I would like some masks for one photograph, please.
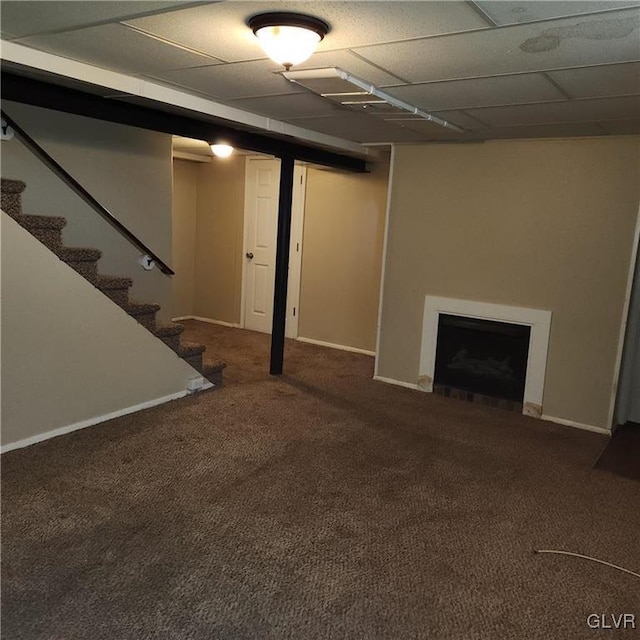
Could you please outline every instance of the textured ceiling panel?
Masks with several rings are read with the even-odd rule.
[[[640,111],[640,96],[635,97],[595,99],[567,101],[562,103],[555,103],[524,105],[467,110],[471,116],[477,117],[491,127],[530,124],[545,124],[569,122],[584,122],[635,118]]]
[[[270,60],[259,60],[246,62],[155,73],[153,77],[202,93],[219,100],[303,92],[302,88],[286,80],[279,72],[278,65]]]
[[[334,66],[341,68],[349,73],[377,86],[398,84],[402,81],[394,76],[368,63],[349,51],[344,50],[336,51],[321,52],[314,55],[306,62],[296,66],[295,69],[319,68]]]
[[[498,25],[504,25],[522,23],[565,17],[595,12],[608,11],[626,7],[640,6],[640,1],[620,1],[616,0],[594,1],[529,1],[478,1],[474,3]]]
[[[112,20],[117,20],[167,9],[186,4],[178,1],[169,2],[143,1],[107,1],[103,0],[86,2],[70,1],[55,2],[47,1],[3,0],[0,4],[0,13],[3,29],[17,36],[22,36],[65,29],[70,29]]]
[[[293,124],[326,134],[365,143],[384,142],[414,142],[427,141],[430,136],[418,134],[408,129],[393,125],[373,116],[354,114],[345,114],[345,115],[314,118],[298,118],[288,120]]]
[[[305,92],[300,94],[241,99],[227,102],[232,106],[255,113],[282,120],[286,120],[297,117],[330,115],[344,113],[341,109],[332,102],[310,93]]]
[[[392,73],[413,82],[421,82],[583,66],[598,64],[640,60],[640,8],[543,23],[514,26],[456,35],[360,48],[355,51],[368,60],[383,67]]]
[[[161,71],[151,74],[155,78],[205,94],[220,100],[285,94],[305,91],[301,87],[284,79],[280,74],[283,69],[270,60],[256,60],[254,61],[218,65],[214,67],[189,69],[174,71]],[[356,69],[365,75],[365,79],[375,85],[378,81],[387,82],[395,78],[360,60],[361,59],[347,51],[321,53],[314,55],[307,64],[300,65],[295,68],[300,69],[346,65],[352,70]]]
[[[640,118],[634,118],[636,119],[613,121],[609,121],[601,123],[602,128],[608,133],[614,135],[619,135],[640,134]]]
[[[134,73],[151,73],[155,71],[215,64],[218,60],[169,45],[139,33],[120,24],[111,24],[47,36],[37,36],[19,40],[21,44],[61,56],[74,59],[115,71]]]
[[[625,64],[609,65],[562,71],[549,72],[549,76],[572,98],[579,98],[613,96],[640,94],[640,63],[629,63]]]
[[[432,122],[422,119],[404,119],[400,121],[388,121],[389,124],[394,124],[408,130],[424,135],[429,139],[459,141],[472,139],[476,136],[471,132],[458,132],[444,128]]]
[[[546,102],[564,99],[564,95],[539,73],[513,76],[500,76],[491,78],[473,79],[405,86],[384,89],[390,94],[427,111],[446,109],[462,109],[470,107],[505,105],[532,102]]]
[[[463,111],[451,110],[453,111],[448,111],[438,112],[433,114],[456,125],[466,130],[470,130],[486,128],[486,124],[480,120],[467,114],[467,112]]]
[[[506,127],[489,129],[478,133],[483,137],[490,139],[542,138],[567,137],[603,135],[604,129],[597,123],[563,123],[559,124],[550,124]]]
[[[314,15],[327,21],[333,29],[319,47],[319,51],[351,47],[358,45],[475,29],[487,26],[487,22],[464,2],[232,2],[218,4],[179,11],[166,16],[162,15],[128,21],[132,25],[159,36],[227,61],[239,61],[263,58],[264,54],[245,23],[248,16],[265,11],[294,11]]]

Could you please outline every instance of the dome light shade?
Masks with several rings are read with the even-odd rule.
[[[310,57],[318,44],[329,31],[329,27],[327,23],[315,17],[302,14],[283,12],[275,12],[256,15],[249,19],[247,24],[253,31],[266,54],[275,62],[282,65],[288,70],[294,65],[302,63]]]
[[[215,156],[222,158],[227,158],[233,153],[234,149],[233,147],[227,144],[221,143],[218,143],[210,145],[211,150]]]

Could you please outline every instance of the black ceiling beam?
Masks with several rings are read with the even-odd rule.
[[[158,107],[137,105],[117,99],[104,97],[3,71],[1,77],[3,99],[154,131],[212,142],[222,138],[233,147],[281,157],[292,157],[298,160],[352,172],[362,173],[367,171],[365,160],[261,133],[234,127],[232,122],[226,121],[222,124],[203,120],[206,116],[187,115],[172,113],[162,110],[163,103],[157,103]]]

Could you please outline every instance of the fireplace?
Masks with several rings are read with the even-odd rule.
[[[530,336],[530,326],[439,313],[434,382],[434,390],[442,395],[466,394],[466,398],[500,406],[491,399],[512,401],[501,406],[522,410]]]
[[[551,319],[551,311],[508,306],[474,301],[426,296],[425,301],[418,387],[422,390],[472,400],[476,400],[521,411],[527,415],[538,417],[542,416],[542,401]]]

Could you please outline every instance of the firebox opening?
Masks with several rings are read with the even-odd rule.
[[[523,402],[531,326],[444,314],[439,313],[434,384],[441,387],[450,388],[469,393],[518,402]]]

